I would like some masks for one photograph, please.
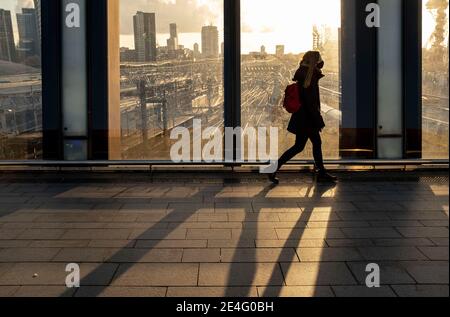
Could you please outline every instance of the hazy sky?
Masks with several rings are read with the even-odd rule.
[[[243,47],[254,47],[260,40],[271,52],[271,46],[277,41],[295,50],[310,45],[311,37],[311,28],[313,24],[339,26],[340,22],[340,0],[241,0],[242,8],[242,19],[243,43]],[[213,24],[219,26],[219,30],[223,35],[223,0],[121,0],[121,33],[124,39],[129,42],[133,32],[133,26],[132,17],[138,10],[156,13],[158,33],[162,33],[160,43],[168,32],[170,23],[176,22],[180,33],[199,33],[203,25]],[[33,7],[33,0],[0,0],[0,8],[12,11],[13,21],[17,41],[17,26],[15,14],[23,7]],[[423,39],[425,46],[434,28],[434,21],[429,12],[425,10],[423,17],[424,22]],[[199,35],[191,35],[184,36],[187,42],[191,38],[191,42],[199,39]],[[192,43],[184,44],[190,47]]]

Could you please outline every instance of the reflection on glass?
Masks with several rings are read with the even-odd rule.
[[[285,88],[291,81],[305,52],[312,50],[320,51],[325,61],[324,73],[326,77],[321,81],[322,110],[327,126],[322,135],[324,156],[328,159],[339,157],[340,99],[341,101],[340,76],[339,36],[340,28],[340,0],[278,0],[275,6],[272,0],[241,0],[242,20],[242,117],[243,127],[279,127],[279,152],[282,153],[294,144],[295,137],[286,131],[290,116],[283,108],[282,104]],[[303,152],[300,158],[312,158],[312,148],[309,144],[307,149]]]
[[[424,45],[423,50],[423,152],[424,158],[440,158],[444,159],[449,157],[449,55],[448,44],[449,26],[448,22],[449,12],[449,4],[448,0],[423,0],[423,41]]]
[[[122,159],[131,159],[170,160],[170,147],[175,141],[170,141],[170,132],[177,127],[185,127],[192,130],[194,119],[201,119],[204,126],[223,128],[223,44],[223,0],[181,0],[175,2],[150,0],[144,5],[136,1],[120,0],[121,18],[120,52],[121,62],[121,121]]]
[[[0,160],[13,160],[36,159],[42,158],[42,118],[41,73],[40,4],[39,0],[30,1],[2,0],[0,4]]]

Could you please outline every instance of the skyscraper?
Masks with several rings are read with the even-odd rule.
[[[39,55],[38,50],[39,52],[37,25],[36,10],[31,8],[23,8],[21,13],[16,13],[19,36],[19,51],[23,53],[25,57]]]
[[[277,45],[276,48],[276,56],[279,57],[283,57],[285,54],[285,46],[283,45]]]
[[[6,10],[0,9],[0,60],[4,60],[12,62],[16,62],[16,51],[15,47],[13,30],[12,25],[11,12]]]
[[[178,26],[174,23],[171,23],[170,26],[170,37],[173,38],[178,38],[177,27]]]
[[[204,26],[202,29],[202,54],[204,58],[218,58],[219,56],[219,35],[218,28],[215,26]]]
[[[138,62],[153,62],[157,60],[156,37],[156,20],[155,13],[146,13],[138,11],[133,19],[134,23],[134,37],[136,53],[136,57]]]
[[[201,57],[201,53],[199,48],[199,44],[197,43],[194,44],[193,53],[193,57],[196,59],[200,59]]]
[[[178,40],[177,26],[175,23],[171,23],[173,24],[170,24],[170,37],[167,41],[167,44],[168,50],[172,52],[177,50],[179,49]]]

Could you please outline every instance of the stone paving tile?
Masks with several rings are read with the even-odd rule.
[[[319,248],[327,247],[326,242],[322,239],[301,239],[300,241],[296,240],[257,240],[255,241],[257,249],[258,248],[314,248]]]
[[[425,225],[418,221],[412,220],[406,221],[394,221],[390,220],[392,221],[370,221],[370,225],[373,227],[379,228],[388,227],[386,228],[397,227],[425,227],[423,226]]]
[[[255,241],[252,239],[245,239],[240,240],[236,239],[232,240],[228,239],[230,240],[208,240],[208,248],[254,248],[255,246]]]
[[[221,260],[221,251],[222,250],[218,249],[208,248],[210,249],[187,249],[183,250],[182,262],[187,263],[219,263]]]
[[[342,220],[347,221],[381,221],[390,220],[389,214],[384,212],[337,212],[337,216]]]
[[[413,246],[434,246],[434,244],[430,239],[422,238],[399,238],[395,239],[373,239],[374,246],[375,245],[379,247],[392,247]]]
[[[333,297],[335,296],[331,288],[326,286],[301,286],[297,287],[293,286],[286,286],[282,287],[258,287],[258,293],[260,297],[317,297],[321,298],[326,297]]]
[[[265,263],[288,262],[298,262],[298,258],[293,248],[286,248],[282,249],[278,248],[244,248],[240,249],[221,249],[221,261],[224,263]]]
[[[26,230],[22,229],[0,229],[0,240],[10,240],[15,239],[20,236],[20,234],[24,232]]]
[[[62,229],[27,229],[17,237],[17,239],[34,240],[57,240],[59,239],[65,234],[66,230]]]
[[[326,244],[330,247],[360,247],[373,246],[374,242],[370,239],[326,239]]]
[[[17,290],[13,295],[15,297],[23,297],[27,298],[38,297],[38,298],[45,297],[53,298],[56,297],[71,297],[75,294],[76,290],[74,289],[69,289],[65,286],[51,286],[45,285],[47,286],[20,286]]]
[[[232,229],[232,239],[252,239],[256,240],[265,239],[277,239],[278,235],[276,229]]]
[[[341,219],[336,212],[330,212],[326,211],[328,212],[318,212],[310,213],[312,212],[292,213],[278,213],[279,220],[283,222],[297,222],[301,219],[304,219],[304,221],[312,222],[325,221],[325,222],[332,221],[340,221]]]
[[[261,214],[251,213],[253,214],[237,213],[228,213],[228,220],[231,222],[273,222],[284,221],[279,218],[279,214],[273,214],[269,213]],[[297,217],[294,221],[298,221],[298,215],[295,216]]]
[[[66,231],[66,233],[62,235],[61,239],[66,240],[78,240],[83,239],[83,240],[87,239],[92,240],[92,239],[111,240],[119,240],[128,239],[133,230],[127,229],[71,229]]]
[[[419,247],[418,249],[427,257],[431,260],[438,261],[448,261],[449,259],[449,248],[447,247]]]
[[[342,232],[344,233],[346,237],[351,238],[361,239],[370,238],[401,238],[401,236],[395,229],[391,228],[341,228]]]
[[[0,285],[10,285],[26,286],[30,285],[51,286],[65,286],[65,281],[67,276],[66,267],[67,264],[61,263],[19,263],[16,264],[0,276]],[[88,286],[94,285],[97,286],[109,285],[117,268],[117,264],[80,264],[80,268],[81,284]]]
[[[359,261],[363,259],[357,250],[353,248],[298,248],[297,253],[301,262],[336,262],[355,261]]]
[[[282,262],[281,267],[283,271],[283,276],[285,277],[286,285],[291,286],[312,286],[347,285],[354,285],[356,282],[347,266],[343,263],[296,263],[290,264]]]
[[[133,240],[186,240],[187,229],[173,229],[175,230],[167,229],[151,229],[147,230],[143,229],[137,229],[132,231],[128,238],[128,239]]]
[[[370,227],[370,225],[368,222],[360,221],[339,221],[319,222],[309,221],[307,225],[308,225],[309,228],[361,228]]]
[[[281,286],[283,283],[283,277],[280,268],[278,264],[262,263],[256,263],[252,264],[246,263],[220,264],[207,264],[203,263],[200,264],[199,277],[199,286],[250,286],[266,285],[277,286]]]
[[[401,297],[417,297],[421,298],[428,297],[449,297],[449,289],[448,285],[393,285],[392,287],[397,294]]]
[[[409,238],[418,238],[422,237],[427,238],[448,238],[449,236],[449,229],[447,228],[435,228],[427,227],[425,228],[399,228],[397,229],[404,237]]]
[[[333,228],[327,229],[308,229],[301,230],[303,229],[296,229],[292,230],[288,229],[276,229],[277,235],[279,239],[288,239],[293,237],[300,239],[320,239],[333,238],[337,239],[345,237],[340,229]]]
[[[431,238],[430,240],[437,246],[447,246],[448,248],[449,244],[449,239],[447,238]]]
[[[60,249],[56,248],[8,248],[0,250],[0,262],[6,263],[23,262],[40,262],[51,261],[56,255]]]
[[[389,212],[402,211],[406,210],[405,207],[404,207],[396,202],[388,202],[384,201],[380,200],[382,201],[364,202],[353,202],[353,203],[359,210],[367,212],[368,211],[375,211]]]
[[[241,287],[169,287],[168,289],[167,296],[177,298],[216,297],[224,297],[226,296],[232,298],[243,298],[248,297],[253,298],[258,297],[258,293],[256,287],[249,288]]]
[[[391,260],[396,261],[413,261],[426,260],[426,258],[417,248],[413,247],[369,247],[361,248],[357,248],[361,254],[366,260],[371,261],[387,261]]]
[[[422,220],[420,221],[429,220],[448,220],[449,218],[447,214],[441,211],[437,212],[427,212],[413,211],[409,211],[407,212],[398,212],[389,214],[389,218],[393,220]]]
[[[198,272],[198,264],[179,264],[156,263],[152,264],[121,264],[111,285],[116,287],[121,286],[190,286],[197,286]]]
[[[0,297],[11,297],[16,293],[19,288],[18,286],[0,286]]]
[[[417,283],[422,284],[449,284],[449,262],[439,262],[421,261],[419,262],[413,262],[399,263],[404,266],[408,273],[415,279]]]
[[[194,240],[199,239],[217,240],[220,239],[228,240],[232,238],[232,231],[229,229],[188,229],[186,238]]]
[[[107,288],[102,287],[88,286],[86,287],[82,287],[76,291],[75,297],[106,297],[115,298],[134,297],[132,298],[141,297],[145,298],[158,297],[165,297],[167,292],[167,287],[105,287]]]
[[[30,246],[30,245],[32,242],[33,241],[25,240],[0,240],[0,249],[5,248],[24,248]]]
[[[174,248],[178,249],[183,248],[207,248],[207,240],[164,240],[160,241],[154,240],[137,240],[135,247],[143,249],[150,248],[166,248],[164,249]]]
[[[30,242],[29,245],[30,248],[84,248],[89,246],[90,242],[89,240],[36,240]]]
[[[449,221],[447,220],[424,220],[420,222],[427,227],[449,227]]]
[[[87,246],[90,248],[132,248],[136,246],[136,241],[134,240],[93,240],[89,241]],[[75,241],[77,240],[72,240]]]
[[[337,297],[371,297],[369,298],[378,297],[397,297],[393,290],[389,287],[385,286],[378,288],[369,288],[365,286],[332,286],[332,288]]]

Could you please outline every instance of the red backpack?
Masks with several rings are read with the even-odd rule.
[[[287,112],[291,113],[292,114],[297,113],[300,109],[302,105],[301,104],[300,98],[299,85],[295,83],[288,86],[287,87],[285,91],[285,96],[284,100],[283,105]]]

